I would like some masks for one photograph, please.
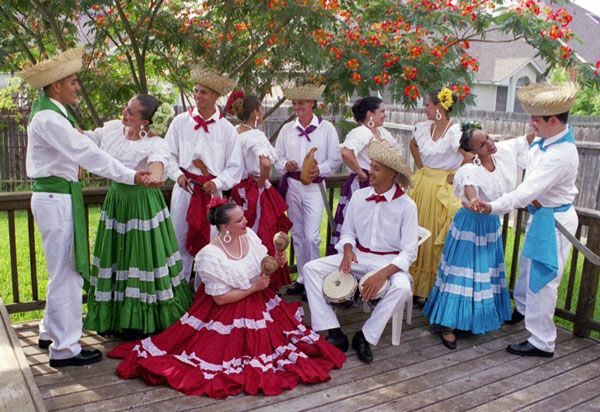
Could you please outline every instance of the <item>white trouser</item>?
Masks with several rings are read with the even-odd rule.
[[[82,349],[79,343],[82,332],[82,297],[83,279],[74,267],[73,238],[73,220],[70,194],[60,194],[41,192],[33,192],[31,200],[31,207],[34,218],[41,232],[43,248],[47,265],[48,279],[46,302],[43,318],[39,325],[39,338],[45,340],[52,340],[49,350],[51,359],[65,359],[78,355]]]
[[[304,267],[306,263],[319,258],[320,254],[321,238],[320,230],[324,207],[322,196],[319,188],[317,184],[305,185],[294,179],[288,178],[289,188],[286,197],[286,201],[288,205],[288,216],[293,224],[291,230],[296,260],[298,277],[297,281],[304,284]]]
[[[332,307],[326,302],[323,292],[323,280],[330,273],[338,270],[343,256],[342,253],[311,261],[305,265],[305,284],[311,315],[311,328],[316,331],[326,330],[339,327],[340,325]],[[406,272],[398,271],[390,277],[390,286],[386,293],[375,307],[371,315],[362,328],[363,333],[367,341],[376,346],[386,325],[393,314],[399,302],[409,296],[411,289],[409,276]],[[365,274],[371,271],[380,269],[388,265],[395,255],[377,255],[358,251],[356,254],[358,262],[351,265],[351,273],[359,279]]]
[[[536,293],[532,292],[529,286],[529,275],[531,267],[531,260],[521,254],[519,258],[519,276],[515,285],[514,296],[517,311],[525,315],[525,327],[531,334],[528,340],[532,345],[541,350],[554,353],[556,334],[556,329],[553,318],[557,300],[558,290],[561,280],[565,264],[571,249],[571,243],[559,231],[555,230],[558,258],[558,276]],[[574,234],[578,225],[578,219],[575,211],[573,207],[564,212],[555,213],[555,217],[570,233]],[[527,227],[528,231],[531,223],[531,217]]]

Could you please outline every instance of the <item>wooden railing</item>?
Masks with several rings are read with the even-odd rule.
[[[17,313],[43,309],[45,302],[39,295],[39,291],[33,216],[30,209],[31,192],[0,194],[0,213],[6,214],[8,222],[9,256],[0,256],[0,262],[10,262],[12,297],[3,296],[4,300],[10,302],[6,306],[9,313]],[[600,332],[600,321],[594,318],[594,310],[598,302],[599,293],[598,288],[600,273],[600,267],[594,265],[580,253],[574,251],[570,266],[566,268],[563,277],[567,283],[565,303],[556,308],[556,316],[573,323],[573,333],[578,336],[589,336],[591,330]],[[31,281],[30,300],[24,301],[21,297],[25,290],[20,286],[17,262],[17,248],[15,212],[22,211],[27,213],[27,231],[29,250],[29,274]],[[507,277],[510,277],[509,288],[513,289],[515,283],[520,245],[527,219],[527,211],[522,209],[514,213],[511,219],[509,214],[503,217],[503,235],[505,250],[509,233],[509,227],[512,228],[513,243],[511,264],[507,269]],[[594,253],[600,256],[600,212],[595,210],[576,208],[579,219],[576,237]],[[90,206],[102,205],[108,188],[91,188],[83,190],[86,215],[89,223],[88,211]],[[333,208],[335,193],[343,184],[346,176],[335,176],[326,179],[329,205]],[[170,200],[171,187],[165,186],[162,190],[167,202]],[[291,270],[295,270],[293,248],[290,257]],[[329,241],[331,233],[328,227],[325,241]],[[583,270],[579,273],[578,266],[583,258]]]

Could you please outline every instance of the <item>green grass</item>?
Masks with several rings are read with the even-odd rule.
[[[20,301],[24,302],[32,300],[30,272],[27,224],[27,214],[23,212],[15,212],[17,256],[17,266],[19,277],[19,285]],[[0,213],[0,294],[6,303],[15,302],[12,293],[9,243],[8,232],[8,222],[7,213]],[[45,299],[47,280],[46,266],[42,248],[40,232],[36,226],[35,233],[36,255],[38,279],[38,295],[41,299]],[[96,236],[97,227],[99,216],[99,207],[89,208],[91,250]],[[571,305],[571,312],[576,308],[583,264],[583,260],[580,256],[577,267],[577,274],[575,278],[573,298]],[[15,314],[11,314],[11,321],[18,322],[40,319],[42,315],[42,311],[35,311]],[[514,231],[509,228],[505,260],[507,271],[509,271],[512,259],[512,253],[514,242]],[[566,299],[568,277],[564,275],[559,290],[558,307],[564,307]],[[321,255],[325,256],[327,221],[325,215],[321,224],[322,243],[321,248]],[[573,326],[571,322],[559,318],[555,318],[557,324],[572,331]],[[594,319],[600,319],[600,304],[595,307]],[[340,191],[336,189],[333,211],[335,212]],[[570,269],[570,257],[565,268]],[[594,337],[599,338],[600,334],[592,333]],[[508,274],[507,283],[512,275]]]

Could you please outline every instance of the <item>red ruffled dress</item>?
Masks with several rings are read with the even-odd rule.
[[[205,395],[216,398],[224,398],[244,392],[253,395],[261,392],[267,395],[276,395],[293,388],[299,383],[319,383],[330,379],[329,370],[341,368],[346,359],[344,354],[302,323],[303,309],[299,303],[288,303],[282,300],[269,288],[252,294],[238,302],[218,306],[210,295],[221,295],[233,288],[248,289],[251,281],[260,271],[260,262],[267,252],[257,235],[249,229],[247,235],[250,247],[247,255],[240,260],[229,259],[219,247],[209,244],[196,255],[196,269],[204,284],[197,291],[194,304],[177,322],[160,334],[138,341],[124,343],[108,353],[109,357],[124,359],[117,368],[117,374],[124,379],[140,377],[152,385],[167,384],[188,395]]]

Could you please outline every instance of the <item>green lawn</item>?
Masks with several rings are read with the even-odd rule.
[[[17,236],[17,264],[19,276],[19,284],[20,302],[28,301],[32,299],[29,259],[29,251],[27,231],[27,216],[25,212],[15,212]],[[1,213],[0,219],[0,294],[6,303],[15,302],[12,294],[8,227],[8,219],[6,213]],[[47,278],[45,262],[41,245],[41,238],[36,226],[35,234],[39,297],[45,298]],[[93,239],[95,239],[99,215],[99,207],[89,209],[91,246],[93,249]],[[11,321],[18,322],[41,318],[41,311],[35,311],[11,315]],[[578,262],[577,275],[575,279],[574,293],[571,311],[576,308],[580,279],[584,260],[580,258]],[[505,260],[508,271],[512,260],[512,250],[514,242],[514,232],[509,229]],[[564,307],[566,296],[568,277],[564,276],[559,290],[558,307]],[[322,223],[321,230],[323,241],[321,247],[321,255],[325,254],[325,245],[327,222],[324,216]],[[556,324],[572,330],[571,322],[556,318]],[[597,305],[594,318],[600,320],[600,305]],[[335,197],[334,210],[337,205],[338,192]],[[570,258],[565,267],[570,268]]]

